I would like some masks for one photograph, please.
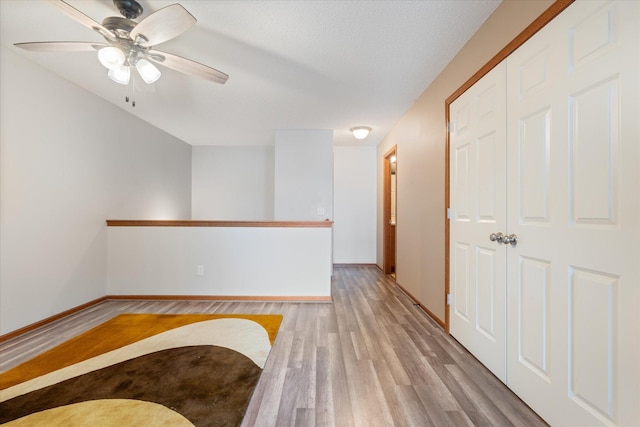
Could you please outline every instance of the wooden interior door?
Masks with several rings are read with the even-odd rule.
[[[386,274],[392,274],[396,272],[396,235],[397,213],[397,155],[396,146],[394,146],[383,156],[383,272]]]
[[[503,61],[451,104],[449,114],[452,126],[450,137],[450,234],[450,284],[451,304],[449,317],[450,333],[472,353],[500,379],[506,382],[506,247],[500,243],[499,238],[492,241],[490,236],[506,232],[506,142],[505,65]]]
[[[508,249],[508,386],[553,426],[640,426],[640,291],[640,255],[639,163],[640,33],[639,1],[600,2],[575,2],[507,59],[508,163],[508,232],[517,235],[517,245]]]

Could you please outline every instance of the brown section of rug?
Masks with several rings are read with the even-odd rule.
[[[108,352],[160,333],[179,327],[202,321],[226,318],[237,318],[251,320],[263,326],[269,335],[270,341],[273,344],[282,319],[282,315],[206,314],[186,314],[174,315],[142,314],[122,314],[42,354],[27,362],[0,375],[0,389],[5,389],[20,383]]]
[[[232,350],[215,346],[192,346],[159,351],[89,373],[0,403],[0,422],[4,423],[40,411],[69,404],[99,399],[134,399],[158,403],[181,414],[197,426],[239,426],[261,371],[249,358]]]

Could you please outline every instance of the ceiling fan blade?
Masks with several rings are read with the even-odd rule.
[[[134,27],[130,34],[132,40],[137,41],[139,35],[145,39],[138,43],[145,47],[153,46],[169,40],[183,33],[193,26],[198,21],[185,8],[178,4],[173,4],[157,11],[146,18]]]
[[[96,51],[104,47],[108,46],[107,44],[90,42],[73,42],[69,41],[55,42],[51,41],[49,42],[34,42],[16,43],[15,46],[28,51],[41,52],[73,52]]]
[[[62,0],[48,0],[51,4],[57,7],[70,17],[81,24],[95,31],[96,31],[102,35],[111,39],[115,39],[116,37],[114,33],[102,25],[69,4]]]
[[[224,84],[227,80],[229,76],[222,72],[210,67],[197,62],[179,56],[156,50],[149,50],[147,53],[149,59],[157,63],[180,72],[209,80],[218,83]]]

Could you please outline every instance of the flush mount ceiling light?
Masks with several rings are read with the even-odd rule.
[[[366,138],[369,134],[372,129],[369,127],[363,126],[360,126],[352,128],[351,127],[350,131],[356,139],[361,140]]]
[[[159,80],[161,73],[153,62],[183,73],[223,84],[228,80],[228,75],[215,69],[188,59],[162,51],[156,50],[154,46],[175,38],[191,28],[198,21],[185,8],[178,4],[173,4],[158,10],[139,22],[133,21],[143,13],[143,7],[135,0],[112,0],[122,16],[107,17],[100,24],[63,0],[51,0],[51,3],[77,22],[95,31],[105,38],[108,44],[102,43],[65,41],[16,43],[15,46],[29,51],[42,52],[70,52],[97,51],[99,62],[108,69],[108,76],[116,82],[125,85],[130,84],[131,68],[135,68],[142,79],[149,84]],[[129,101],[128,95],[125,99]]]

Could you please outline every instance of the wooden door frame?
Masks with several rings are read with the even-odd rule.
[[[445,101],[445,202],[444,206],[445,232],[445,290],[444,294],[445,316],[445,331],[449,334],[450,322],[450,307],[447,302],[447,298],[450,292],[450,258],[449,254],[450,248],[450,243],[449,239],[450,235],[448,212],[450,205],[450,170],[449,166],[450,158],[450,134],[449,130],[450,118],[449,107],[454,101],[474,84],[517,49],[571,4],[575,1],[573,0],[557,0],[482,67],[450,96]]]
[[[385,153],[382,158],[383,164],[383,273],[388,274],[392,273],[391,268],[392,264],[395,268],[397,256],[396,255],[397,250],[395,245],[393,245],[394,249],[393,254],[394,259],[391,265],[390,242],[391,235],[389,223],[391,219],[390,211],[391,209],[391,156],[396,156],[396,196],[397,194],[397,145],[395,145]],[[396,197],[396,222],[397,220],[397,195]]]

